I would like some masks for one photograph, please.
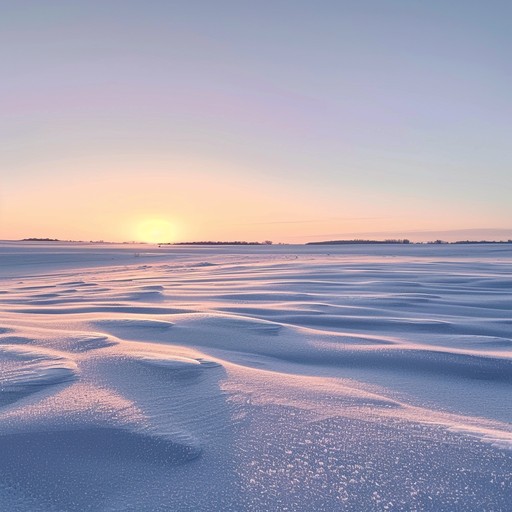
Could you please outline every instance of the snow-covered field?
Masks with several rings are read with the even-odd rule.
[[[512,511],[512,249],[511,245],[445,246],[338,246],[170,247],[21,243],[0,243],[0,511],[382,511]]]

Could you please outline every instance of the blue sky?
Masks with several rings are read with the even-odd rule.
[[[272,238],[285,241],[334,234],[425,232],[489,229],[512,237],[511,174],[511,32],[512,6],[511,2],[327,1],[186,1],[21,1],[1,2],[0,61],[3,71],[0,86],[0,136],[0,237],[48,236],[78,238],[132,239],[138,235],[136,226],[153,218],[174,225],[174,238]]]

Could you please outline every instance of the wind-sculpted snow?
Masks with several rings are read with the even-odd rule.
[[[40,349],[34,349],[21,344],[0,344],[0,405],[14,401],[46,387],[73,380],[76,374],[76,365],[73,361]]]
[[[512,492],[512,250],[507,246],[409,246],[151,247],[0,243],[0,511],[313,511],[510,511]]]

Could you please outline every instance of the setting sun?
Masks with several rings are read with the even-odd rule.
[[[162,219],[149,219],[138,223],[136,234],[139,241],[150,243],[163,243],[172,241],[175,234],[173,227],[170,222]]]

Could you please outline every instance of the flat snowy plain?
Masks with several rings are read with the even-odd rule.
[[[169,247],[2,242],[0,250],[0,511],[23,511],[511,511],[512,502],[512,245],[490,245]]]

